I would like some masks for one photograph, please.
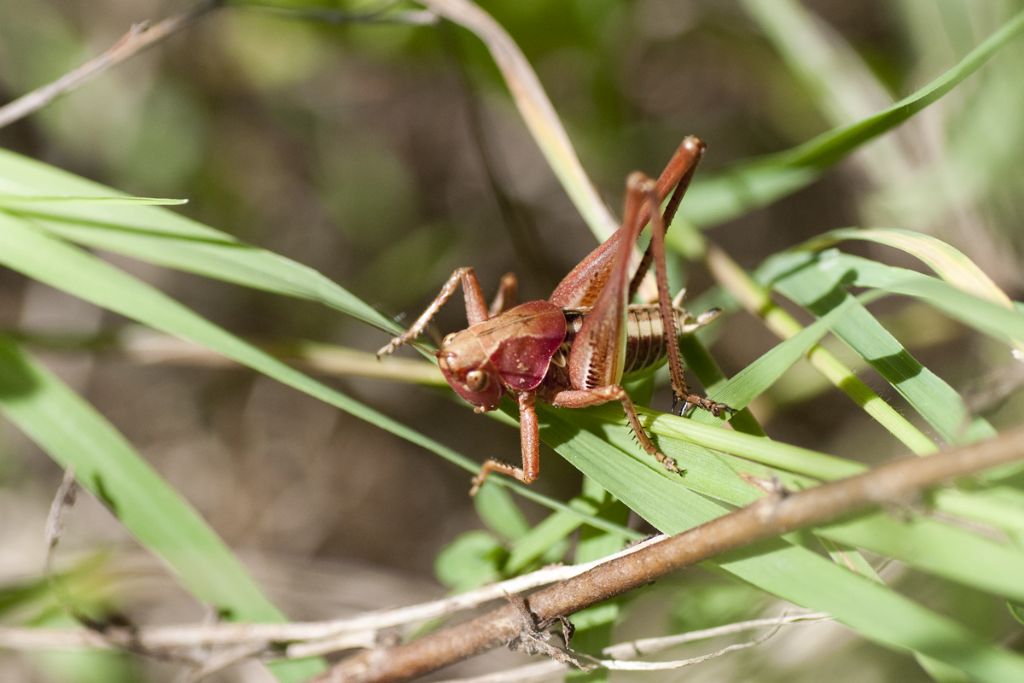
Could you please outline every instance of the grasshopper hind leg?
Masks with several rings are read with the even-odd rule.
[[[665,235],[667,227],[659,208],[659,199],[655,183],[644,177],[638,186],[645,194],[651,220],[652,233],[649,247],[653,257],[658,295],[658,304],[664,324],[667,341],[667,351],[673,397],[672,412],[681,415],[696,407],[703,408],[717,417],[731,412],[731,408],[727,405],[690,392],[684,375],[682,359],[677,340],[678,334],[674,312],[675,301],[669,296],[665,247]],[[691,168],[683,178],[687,178],[693,173]],[[686,189],[681,180],[680,188]],[[677,407],[682,403],[681,409],[677,412]],[[694,161],[694,166],[699,159],[699,156]]]

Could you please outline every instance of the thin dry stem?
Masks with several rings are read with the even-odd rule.
[[[162,41],[195,23],[201,17],[221,4],[220,0],[205,0],[187,11],[152,24],[145,22],[135,24],[109,49],[59,78],[16,99],[0,108],[0,129],[41,109],[57,98],[76,89],[110,68],[132,57],[148,47]]]
[[[601,564],[639,551],[664,540],[666,536],[657,536],[600,560],[577,565],[549,567],[511,579],[443,599],[400,608],[366,613],[350,618],[325,621],[275,624],[218,623],[139,627],[130,629],[108,628],[102,635],[86,629],[55,629],[0,627],[0,648],[27,650],[119,647],[133,644],[153,652],[173,652],[216,647],[260,647],[270,651],[272,645],[287,643],[283,656],[290,658],[314,656],[347,649],[375,647],[378,634],[383,630],[443,617],[516,594],[576,576]],[[281,657],[281,650],[274,648],[273,655]]]
[[[821,344],[814,344],[805,354],[811,365],[900,441],[909,449],[920,455],[934,452],[938,447],[931,439],[887,403],[870,387]],[[799,333],[803,328],[796,319],[771,299],[770,292],[756,283],[725,251],[709,242],[706,251],[706,262],[713,276],[727,291],[735,297],[748,312],[759,317],[772,332],[782,339],[788,339]]]
[[[799,492],[766,496],[757,502],[556,585],[538,591],[528,598],[528,607],[539,623],[547,623],[646,584],[673,571],[799,529],[823,524],[853,513],[908,499],[949,480],[1024,458],[1024,427],[995,439],[922,458],[907,458],[878,467],[866,473]],[[515,607],[510,605],[403,645],[378,649],[350,657],[314,680],[346,683],[410,679],[504,644],[519,636],[523,623]]]
[[[53,554],[64,532],[63,516],[65,511],[74,505],[77,495],[77,483],[75,477],[75,471],[73,466],[68,466],[65,470],[60,484],[49,509],[45,527],[45,538],[47,551],[45,564],[46,572],[50,576],[53,562]]]
[[[778,627],[804,622],[828,620],[830,616],[824,613],[804,613],[770,618],[755,619],[716,627],[660,637],[649,638],[614,644],[602,650],[603,659],[595,660],[604,668],[611,670],[667,670],[694,665],[739,649],[755,646],[771,636]],[[679,645],[743,632],[759,628],[772,628],[768,633],[752,640],[724,647],[699,657],[663,662],[641,662],[633,661],[640,657],[658,653]],[[548,661],[466,678],[447,679],[439,683],[495,683],[543,681],[569,669],[557,661]],[[641,664],[656,667],[656,669],[644,668]]]
[[[484,42],[503,76],[518,109],[539,147],[576,207],[598,239],[603,241],[617,229],[617,222],[597,193],[579,160],[564,128],[537,76],[518,46],[501,25],[482,9],[468,0],[418,0],[437,14],[473,32]]]

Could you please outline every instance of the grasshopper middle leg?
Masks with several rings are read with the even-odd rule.
[[[634,405],[625,390],[619,385],[615,384],[587,389],[560,391],[552,397],[551,404],[556,407],[569,408],[584,408],[599,405],[618,400],[622,405],[625,414],[632,430],[642,448],[651,455],[670,472],[678,473],[680,470],[675,460],[663,454],[652,441],[641,424]]]

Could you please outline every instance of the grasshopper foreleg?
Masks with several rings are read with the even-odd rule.
[[[422,334],[424,330],[440,309],[452,296],[461,283],[463,291],[467,316],[470,325],[489,319],[489,310],[473,267],[463,267],[455,270],[446,282],[437,296],[407,331],[391,340],[376,353],[378,359],[382,356],[391,354],[401,346],[413,341]],[[503,287],[507,287],[503,277]],[[499,290],[499,298],[503,292]]]
[[[489,317],[492,318],[515,306],[518,299],[518,288],[516,276],[512,273],[507,273],[501,277],[498,289],[489,309]]]

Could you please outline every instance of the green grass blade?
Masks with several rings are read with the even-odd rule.
[[[769,4],[758,0],[743,0],[744,8],[754,19],[807,95],[832,127],[844,126],[869,117],[892,103],[892,97],[885,86],[841,33],[825,20],[796,0],[777,0]],[[889,187],[907,176],[913,165],[904,148],[891,138],[883,137],[872,142],[869,155],[861,154],[853,157],[858,169],[876,187]]]
[[[0,337],[0,410],[63,467],[74,466],[77,481],[110,508],[126,528],[146,547],[156,552],[193,595],[229,619],[251,622],[284,622],[286,617],[271,604],[232,553],[201,517],[151,468],[112,425],[55,376],[29,358],[10,340]],[[301,681],[325,668],[315,661],[281,663],[274,670],[282,681]]]
[[[515,104],[534,140],[579,213],[599,240],[605,240],[618,226],[618,222],[611,214],[589,179],[578,158],[561,121],[533,69],[514,40],[487,12],[467,0],[420,0],[422,4],[444,17],[471,31],[485,44],[504,79]]]
[[[851,370],[829,351],[819,344],[807,351],[808,362],[825,378],[849,397],[871,417],[912,451],[921,454],[934,452],[937,447],[931,439],[885,401]],[[767,327],[780,337],[787,339],[798,334],[804,328],[794,317],[771,299],[770,290],[758,283],[721,250],[716,248],[708,250],[708,262],[716,277],[725,289],[751,313],[763,319]],[[784,267],[777,272],[786,272]]]
[[[531,531],[529,523],[506,489],[495,486],[488,486],[481,489],[473,500],[474,506],[483,523],[496,534],[509,541],[516,541],[520,539]]]
[[[687,369],[695,374],[703,384],[707,393],[712,396],[721,391],[727,380],[721,369],[712,357],[700,339],[694,335],[686,335],[680,339],[680,347]],[[736,405],[728,404],[737,409],[729,419],[730,424],[734,430],[753,435],[764,436],[766,432],[748,408],[739,409]]]
[[[969,419],[966,406],[957,392],[939,377],[916,360],[884,326],[860,304],[854,304],[843,317],[831,318],[830,326],[833,332],[863,358],[902,395],[947,442],[956,443],[972,441],[993,436],[996,431],[982,418]],[[832,268],[833,264],[808,257],[802,267],[787,267],[785,274],[771,281],[772,287],[820,317],[839,307],[848,307],[853,298],[843,287],[843,279],[850,277],[845,270]],[[767,269],[778,270],[769,262]]]
[[[756,360],[710,393],[711,397],[736,409],[744,408],[755,398],[768,389],[782,374],[803,357],[829,330],[829,325],[842,318],[852,306],[852,301],[832,309],[828,314],[812,324],[804,328],[795,335],[779,343]],[[708,421],[715,418],[702,413],[698,419]]]
[[[885,89],[869,68],[840,33],[797,0],[776,0],[766,3],[755,0],[743,0],[742,4],[746,12],[752,17],[783,60],[787,69],[797,78],[809,97],[834,126],[855,122],[871,115],[882,105],[888,104],[891,100]],[[889,162],[893,159],[887,154],[881,163]]]
[[[1007,22],[950,69],[922,88],[883,111],[855,123],[828,131],[790,150],[743,162],[724,172],[704,180],[697,179],[688,194],[684,212],[687,219],[705,227],[723,222],[775,201],[813,182],[827,169],[864,144],[899,125],[942,97],[982,66],[1009,42],[1017,38],[1024,29],[1024,10]]]
[[[1013,345],[1017,340],[1024,339],[1024,315],[1018,307],[1009,308],[985,298],[977,296],[941,280],[907,269],[890,266],[828,249],[817,256],[821,263],[821,268],[840,274],[848,285],[882,290],[890,293],[917,298],[980,332],[1008,345]],[[789,267],[803,259],[799,254],[789,263]],[[779,265],[785,266],[785,260],[781,259],[773,268],[777,270]]]
[[[1024,583],[1019,580],[1024,574],[1024,553],[1019,546],[996,542],[948,524],[941,523],[922,515],[914,515],[907,519],[899,520],[884,513],[880,513],[817,529],[818,534],[849,545],[906,561],[913,567],[996,595],[1019,600],[1024,591]],[[979,571],[979,567],[986,567],[985,571]]]
[[[474,474],[479,470],[478,464],[444,445],[365,405],[309,377],[206,320],[154,288],[91,255],[37,229],[29,222],[0,213],[0,263],[39,281],[154,328],[201,345],[417,445]],[[550,508],[580,515],[590,525],[620,534],[621,528],[522,486],[500,480],[501,485],[510,487],[520,495]]]
[[[319,302],[388,332],[398,330],[393,322],[315,270],[269,251],[245,244],[227,234],[158,207],[133,205],[112,206],[108,203],[50,203],[6,208],[12,215],[31,216],[35,226],[80,244],[121,254],[159,265],[277,294]],[[87,197],[119,197],[116,191],[53,167],[5,150],[0,150],[0,192],[23,195],[45,192]]]
[[[643,418],[664,452],[688,469],[682,478],[666,475],[668,482],[732,506],[748,505],[764,493],[750,481],[777,478],[789,489],[799,490],[816,485],[822,477],[810,477],[809,473],[827,473],[829,479],[856,475],[866,470],[865,465],[761,437],[755,437],[665,414],[650,419],[652,414],[643,410]],[[1001,596],[1017,594],[1021,590],[1018,569],[1024,569],[1024,548],[994,542],[924,516],[916,516],[902,523],[877,515],[859,518],[850,524],[816,529],[817,534],[842,544],[882,553],[901,560],[909,565]],[[999,523],[992,526],[1019,529],[1024,520],[1024,511],[1018,499],[1010,495],[1015,491],[1004,488],[968,492],[949,488],[935,493],[933,507],[946,514],[960,513],[989,522],[998,515]],[[564,415],[562,419],[600,434],[616,449],[619,458],[632,456],[639,465],[652,467],[660,475],[664,471],[637,450],[623,419],[614,409],[590,412],[588,417]],[[984,577],[977,576],[978,557],[993,558],[995,568]],[[759,466],[785,464],[787,470]],[[593,417],[603,420],[604,424],[593,425]]]
[[[918,604],[869,579],[861,577],[808,550],[779,540],[722,559],[717,565],[738,578],[805,607],[827,611],[865,637],[888,646],[918,652],[960,668],[980,680],[1001,681],[1024,675],[1024,659],[983,641],[965,627]],[[616,448],[577,422],[578,413],[572,413],[572,421],[545,409],[545,419],[551,422],[544,435],[568,460],[665,533],[675,533],[725,513],[729,509],[687,489],[678,478],[674,479]]]
[[[1000,287],[979,267],[964,254],[953,246],[933,236],[914,231],[894,228],[845,228],[829,231],[797,248],[818,251],[845,240],[863,240],[885,245],[898,249],[922,261],[945,281],[978,296],[1012,308],[1012,301]]]
[[[909,230],[890,228],[869,228],[865,229],[848,228],[830,231],[799,248],[819,250],[844,240],[864,240],[893,247],[921,260],[946,282],[962,290],[1012,309],[1013,303],[1003,290],[980,268],[958,249],[932,236]],[[1015,345],[1024,354],[1024,340],[1018,339]]]
[[[693,420],[673,422],[670,416],[658,417],[652,425],[653,431],[695,441],[758,462],[784,468],[792,472],[824,479],[851,473],[850,467],[858,465],[826,456],[801,453],[796,447],[764,440],[759,446],[757,440],[719,430],[701,433],[697,421],[708,421],[702,415]],[[912,275],[944,285],[939,281],[902,269],[895,269],[863,259],[852,259],[836,252],[827,253],[818,264],[817,257],[804,252],[788,252],[768,260],[762,270],[762,279],[769,281],[795,276],[810,262],[818,265],[830,284],[811,293],[809,297],[833,302],[827,308],[834,310],[842,306],[850,306],[851,298],[825,297],[821,292],[831,292],[833,286],[865,278],[856,271],[860,268],[877,283],[889,282],[886,277],[901,281]],[[1024,519],[1024,497],[1014,489],[1002,487],[969,493],[949,488],[936,495],[941,510],[1018,534]],[[939,397],[953,398],[953,407],[960,403],[959,397],[939,379],[921,371],[916,378],[918,384],[909,384],[899,375],[910,362],[882,357],[876,364],[882,373],[893,378],[920,404],[921,409],[935,411],[930,417],[948,432],[969,440],[992,434],[991,426],[982,420],[959,421],[954,409],[943,415],[941,402],[935,403],[928,392],[935,391]],[[770,369],[771,359],[765,356],[729,382],[744,382],[744,376],[762,378],[735,395],[739,387],[734,388],[725,383],[715,387],[716,396],[728,391],[740,404],[768,388],[766,381],[779,376],[779,369]],[[876,332],[886,350],[890,344],[898,345],[872,317],[862,319],[855,317],[853,322],[864,323],[864,328],[850,332],[850,340],[857,342],[862,333]],[[767,354],[785,359],[807,350],[807,343],[815,340],[811,335],[798,344],[792,338]],[[937,448],[922,433],[919,446],[910,450],[924,456]],[[845,330],[850,316],[836,316],[829,312],[830,324]],[[997,308],[995,313],[1003,318],[1011,311]],[[850,311],[855,314],[863,308],[859,302]],[[876,356],[870,351],[861,349],[869,360]],[[796,345],[788,351],[781,351],[787,345]],[[755,370],[761,364],[770,368]],[[837,266],[838,259],[849,259]]]
[[[505,568],[508,573],[517,573],[542,556],[551,548],[565,539],[579,528],[583,523],[579,516],[559,511],[553,513],[533,527],[529,532],[512,544],[509,558]],[[573,499],[574,504],[582,507],[597,517],[601,511],[600,506],[593,501],[583,497]],[[621,540],[636,540],[643,535],[635,533],[619,533]]]
[[[24,195],[2,194],[0,198],[0,207],[16,207],[23,205],[61,203],[78,204],[96,204],[126,206],[132,205],[151,206],[171,206],[187,204],[188,200],[184,199],[155,198],[145,197],[117,196],[33,195]]]

